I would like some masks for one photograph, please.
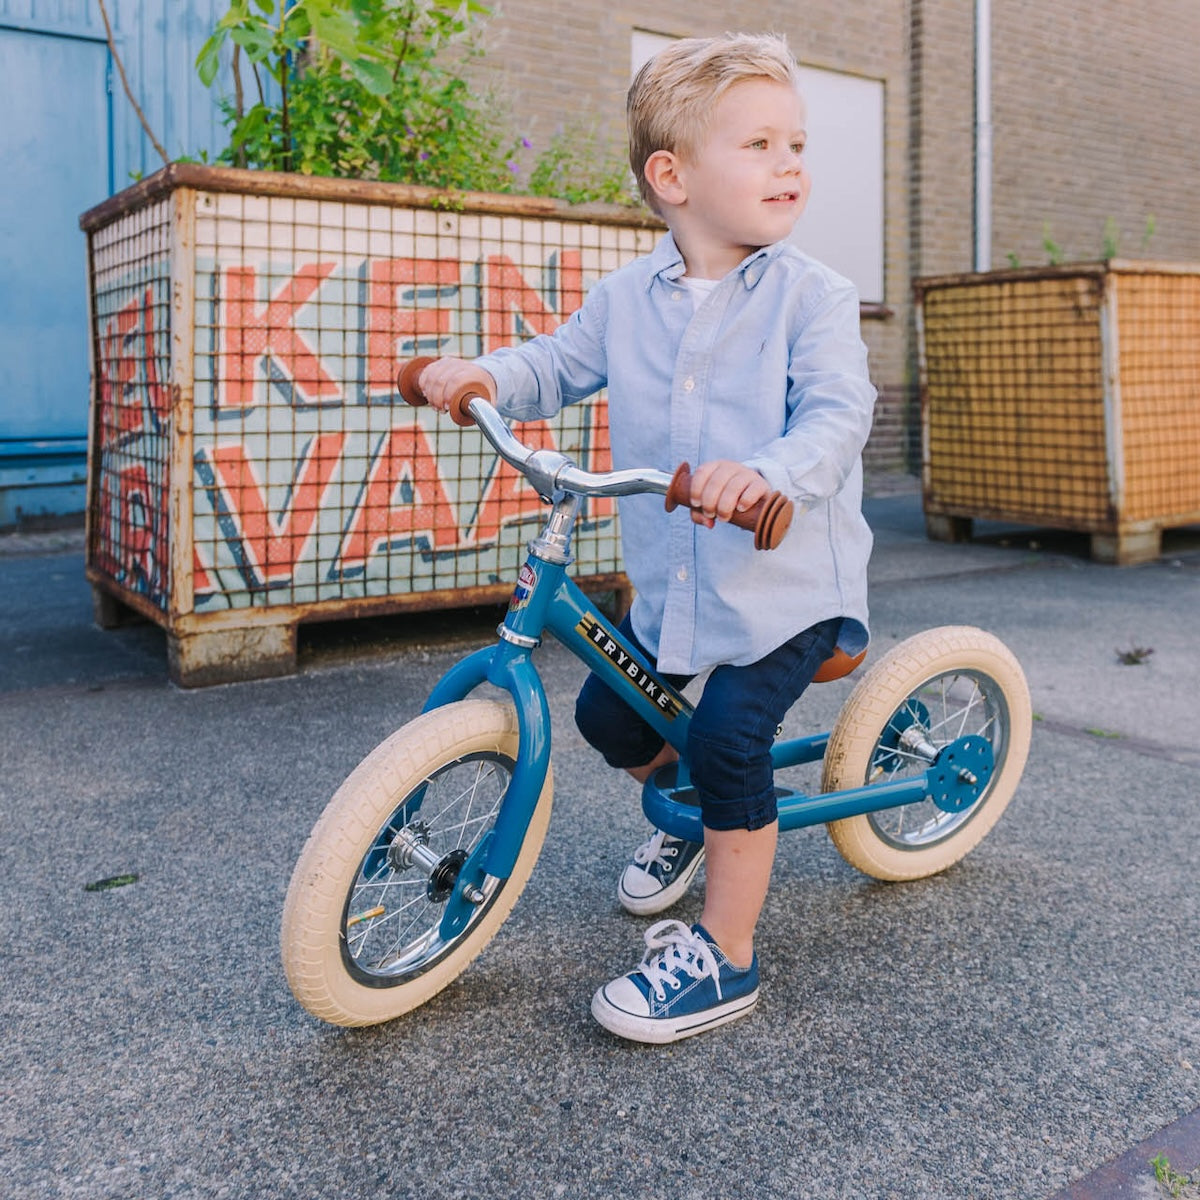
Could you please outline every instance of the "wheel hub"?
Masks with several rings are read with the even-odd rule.
[[[912,751],[918,742],[924,742],[930,719],[927,707],[915,698],[911,698],[892,715],[880,738],[869,781],[872,782],[883,775],[903,769],[905,762],[903,751]],[[932,761],[932,754],[927,761]]]
[[[464,864],[470,855],[460,847],[441,857],[429,847],[430,830],[425,823],[417,821],[409,824],[397,832],[388,849],[388,861],[393,870],[402,872],[414,867],[427,875],[428,881],[426,890],[427,898],[434,903],[441,903],[447,900],[453,892]]]
[[[928,772],[931,799],[942,810],[949,813],[959,813],[973,805],[986,789],[994,770],[994,755],[991,743],[987,738],[977,735],[968,735],[951,742],[939,751],[936,760]]]
[[[442,858],[430,874],[427,889],[427,898],[434,903],[441,903],[448,899],[453,892],[462,868],[468,857],[467,850],[459,848]]]

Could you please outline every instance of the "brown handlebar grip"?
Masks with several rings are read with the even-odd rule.
[[[427,405],[428,401],[419,384],[419,377],[425,367],[437,360],[432,357],[424,356],[406,360],[397,374],[397,390],[406,403],[418,407]],[[466,406],[472,398],[478,396],[489,400],[493,399],[485,385],[467,383],[461,386],[451,397],[448,412],[452,420],[461,427],[475,424]]]
[[[735,511],[729,519],[729,523],[754,532],[755,538],[755,549],[775,549],[780,543],[790,527],[794,510],[793,503],[776,490],[746,511]],[[675,472],[666,496],[666,509],[671,512],[678,506],[691,507],[691,474],[689,464],[683,462]]]
[[[411,358],[403,363],[397,375],[397,389],[403,400],[410,405],[418,407],[427,405],[428,401],[419,385],[419,376],[426,366],[435,361],[431,356]]]

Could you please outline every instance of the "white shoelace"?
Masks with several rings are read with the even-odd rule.
[[[656,999],[661,1002],[665,999],[666,986],[677,991],[680,987],[679,971],[697,980],[710,976],[714,979],[718,1001],[721,997],[719,965],[711,947],[705,939],[678,920],[664,920],[653,925],[645,931],[644,939],[648,948],[638,969],[653,988]]]
[[[651,867],[657,863],[665,868],[671,866],[667,857],[675,857],[678,852],[675,847],[665,848],[665,840],[668,836],[663,830],[656,830],[648,840],[636,849],[633,855],[633,861],[648,873]]]

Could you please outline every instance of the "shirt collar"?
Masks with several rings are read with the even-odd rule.
[[[651,253],[649,262],[652,269],[647,288],[660,276],[666,281],[675,281],[685,273],[685,263],[672,235],[668,230]],[[759,249],[746,257],[734,270],[740,273],[743,283],[747,290],[753,289],[764,275],[767,264],[781,253],[788,243],[778,242]]]

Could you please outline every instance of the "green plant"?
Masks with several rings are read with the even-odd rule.
[[[109,877],[84,884],[84,890],[90,892],[105,891],[129,885],[138,881],[139,877],[136,873],[126,873]]]
[[[1200,1182],[1196,1178],[1200,1172],[1194,1172],[1189,1176],[1178,1171],[1172,1167],[1166,1154],[1161,1152],[1148,1164],[1153,1168],[1155,1179],[1165,1195],[1180,1200],[1200,1196]]]
[[[1122,233],[1118,224],[1114,218],[1110,216],[1105,223],[1101,253],[1103,259],[1108,260],[1118,257]],[[1139,249],[1142,253],[1146,252],[1156,231],[1156,218],[1152,215],[1148,215],[1145,220]]]
[[[604,144],[594,128],[573,127],[556,131],[547,147],[538,157],[528,177],[528,191],[535,195],[558,196],[575,204],[590,200],[630,203],[634,201],[631,176],[626,165],[611,145]]]
[[[1047,256],[1049,265],[1054,266],[1060,265],[1064,260],[1064,252],[1061,246],[1052,239],[1049,222],[1044,222],[1043,227],[1043,248]]]
[[[1102,257],[1105,261],[1118,257],[1121,232],[1116,220],[1110,216],[1105,223],[1102,247]]]
[[[497,98],[473,88],[464,77],[464,66],[480,54],[477,26],[490,11],[476,0],[229,0],[229,8],[197,56],[197,70],[207,86],[216,83],[222,51],[231,44],[234,94],[219,101],[231,139],[218,161],[238,166],[332,176],[368,178],[466,190],[526,191],[573,200],[628,199],[624,173],[608,158],[584,153],[564,139],[550,143],[527,173],[522,162],[534,145],[528,137],[518,136]],[[247,82],[254,86],[252,102],[247,103]],[[243,76],[243,57],[249,64],[249,80]]]
[[[235,90],[234,100],[221,102],[227,124],[231,125],[231,143],[225,157],[237,164],[288,170],[296,169],[292,127],[296,88],[310,71],[321,63],[337,63],[368,95],[386,95],[393,87],[388,71],[361,35],[361,5],[353,0],[243,0],[230,0],[228,9],[200,50],[195,63],[201,81],[211,88],[219,72],[221,51],[228,42],[233,45],[232,68]],[[247,58],[257,91],[258,101],[246,107],[241,55]],[[275,85],[279,100],[270,95],[263,76]]]

